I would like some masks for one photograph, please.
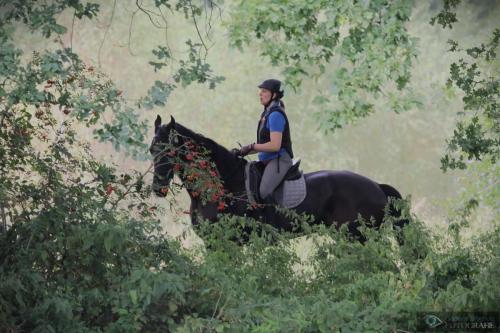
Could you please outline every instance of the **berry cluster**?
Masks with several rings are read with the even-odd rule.
[[[199,146],[188,138],[182,145],[170,147],[165,154],[169,157],[170,161],[173,165],[173,169],[184,182],[185,186],[188,190],[190,196],[195,198],[200,197],[204,203],[208,202],[217,204],[218,211],[224,211],[227,206],[224,199],[227,195],[216,167],[214,163],[209,158],[209,153],[206,148]]]

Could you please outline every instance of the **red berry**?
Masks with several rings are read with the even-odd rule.
[[[251,204],[250,205],[250,209],[254,209],[263,208],[263,205],[261,204],[253,203]]]
[[[112,185],[110,184],[108,184],[106,188],[106,194],[109,195],[113,192],[114,189]]]
[[[225,204],[224,202],[220,201],[217,207],[217,208],[219,211],[223,211],[224,210],[226,205]]]

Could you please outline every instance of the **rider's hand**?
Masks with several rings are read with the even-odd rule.
[[[230,149],[232,150],[230,151],[232,155],[236,157],[240,157],[240,149],[238,148],[232,148],[234,149]]]
[[[254,148],[255,143],[253,143],[242,147],[239,151],[240,156],[245,156],[249,154]]]

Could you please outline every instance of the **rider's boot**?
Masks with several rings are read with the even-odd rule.
[[[272,194],[270,196],[269,194],[266,198],[262,199],[262,203],[266,205],[277,205],[277,203],[274,198]]]

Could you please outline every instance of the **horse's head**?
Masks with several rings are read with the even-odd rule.
[[[155,135],[149,149],[154,159],[154,166],[153,189],[157,196],[165,197],[167,188],[174,175],[173,170],[173,165],[171,162],[171,158],[168,154],[169,150],[179,145],[178,138],[175,134],[175,120],[172,116],[170,123],[166,125],[161,125],[161,117],[158,115],[155,121]]]

